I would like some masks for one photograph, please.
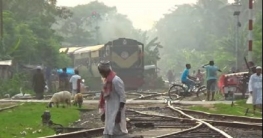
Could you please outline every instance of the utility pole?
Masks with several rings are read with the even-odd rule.
[[[0,41],[2,41],[3,35],[3,0],[0,0]]]
[[[239,35],[238,36],[239,32],[239,27],[241,27],[241,24],[239,20],[240,10],[241,5],[239,1],[240,0],[235,0],[235,2],[233,6],[235,6],[235,10],[233,15],[236,16],[236,26],[235,41],[235,46],[236,60],[236,64],[235,66],[236,70],[238,69],[239,65],[238,63],[239,59],[238,45],[239,45],[238,41]]]

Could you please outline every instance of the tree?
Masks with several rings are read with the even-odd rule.
[[[253,31],[254,41],[253,46],[254,44],[253,48],[254,60],[258,65],[262,65],[262,13],[261,13],[256,16],[258,17],[255,23]]]
[[[60,55],[58,50],[60,46],[60,42],[62,41],[62,37],[56,35],[54,30],[51,29],[51,25],[55,23],[58,18],[66,18],[70,16],[70,12],[65,8],[56,6],[56,0],[45,0],[47,1],[39,0],[22,0],[18,1],[14,0],[4,0],[4,36],[2,48],[9,49],[14,49],[9,47],[14,45],[13,43],[21,40],[19,48],[16,48],[10,56],[15,59],[16,62],[28,64],[48,64],[55,67],[57,66],[60,58]]]
[[[54,24],[53,27],[57,32],[57,33],[65,38],[64,44],[69,45],[77,45],[81,46],[94,45],[96,44],[96,27],[100,25],[98,24],[103,21],[109,13],[116,12],[116,8],[114,7],[109,7],[104,4],[97,1],[94,1],[84,5],[80,5],[70,8],[70,9],[73,14],[72,17],[69,18],[65,20],[59,20],[59,24]]]
[[[236,61],[235,39],[236,33],[235,29],[236,27],[236,17],[233,16],[234,11],[234,7],[228,4],[226,0],[200,0],[195,4],[190,5],[186,4],[177,6],[171,13],[165,14],[163,18],[158,21],[155,27],[157,31],[157,35],[160,41],[165,46],[160,51],[161,59],[159,63],[160,67],[166,70],[171,68],[178,71],[183,69],[186,63],[191,63],[194,68],[200,68],[201,65],[206,63],[210,60],[214,60],[219,67],[231,67]],[[240,21],[242,26],[239,28],[238,49],[240,67],[244,62],[243,57],[247,55],[247,37],[248,31],[247,26],[248,20],[247,18],[248,0],[241,0],[241,10]],[[259,52],[257,55],[261,55],[261,39],[259,39],[261,36],[260,32],[262,27],[255,26],[254,30],[255,36],[254,45],[254,50]],[[260,11],[260,6],[255,6],[255,12],[259,13],[262,12],[262,7]],[[262,61],[262,56],[254,58]],[[256,0],[255,3],[260,3],[260,1]],[[256,19],[260,17],[256,17]]]
[[[78,6],[70,8],[73,14],[72,17],[65,20],[59,20],[59,23],[53,26],[57,33],[65,38],[64,45],[71,46],[77,46],[75,45],[82,46],[93,45],[106,43],[110,41],[121,37],[134,38],[135,34],[131,33],[135,30],[133,26],[131,21],[126,17],[128,16],[118,13],[116,7],[111,7],[107,6],[103,3],[97,1],[93,1],[88,4]],[[95,29],[98,28],[98,30]]]

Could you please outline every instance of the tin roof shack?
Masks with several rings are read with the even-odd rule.
[[[3,60],[5,61],[0,61],[0,79],[5,80],[6,80],[10,78],[11,78],[12,74],[11,72],[12,60]]]

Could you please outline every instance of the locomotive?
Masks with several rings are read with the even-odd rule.
[[[143,54],[144,50],[144,44],[135,40],[131,39],[124,38],[120,38],[109,42],[103,45],[89,46],[79,47],[65,48],[61,48],[59,52],[66,52],[71,58],[73,62],[73,67],[80,69],[80,76],[84,77],[90,88],[96,90],[101,88],[101,78],[99,73],[97,69],[97,66],[100,60],[110,60],[112,68],[117,74],[124,82],[126,90],[136,90],[140,88],[143,84],[144,76],[143,77],[144,69],[144,58]]]
[[[143,77],[144,71],[144,60],[143,56],[144,48],[144,44],[133,39],[119,38],[119,39],[111,41],[105,44],[105,58],[111,61],[111,65],[113,69],[124,82],[126,90],[136,90],[143,85],[144,75]]]

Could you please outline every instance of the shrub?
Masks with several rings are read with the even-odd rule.
[[[26,83],[25,85],[26,76],[23,74],[14,74],[11,79],[5,80],[0,80],[0,97],[2,97],[6,94],[10,94],[10,96],[12,96],[21,92],[20,91],[19,89],[22,87],[23,88],[23,92],[31,94],[33,93],[32,90],[28,89],[29,88],[25,89]]]

